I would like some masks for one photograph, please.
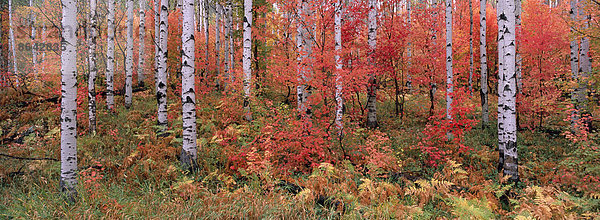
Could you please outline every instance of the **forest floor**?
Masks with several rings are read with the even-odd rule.
[[[265,107],[273,104],[258,104],[254,107],[255,121],[230,120],[231,111],[223,103],[221,94],[202,94],[198,100],[198,121],[199,171],[192,173],[182,170],[178,159],[181,143],[180,103],[174,102],[169,105],[170,136],[158,139],[155,134],[156,103],[150,89],[135,94],[132,108],[128,110],[119,105],[114,113],[109,113],[101,100],[98,105],[98,130],[96,134],[87,134],[87,112],[83,107],[78,113],[78,164],[79,170],[78,201],[71,204],[61,197],[59,185],[60,173],[60,111],[58,100],[6,91],[0,97],[0,219],[23,218],[184,218],[229,219],[245,218],[290,219],[380,219],[412,217],[418,219],[447,218],[486,219],[509,218],[529,219],[600,218],[600,196],[597,192],[600,174],[598,142],[600,138],[593,132],[584,144],[566,139],[560,127],[548,127],[519,131],[519,169],[521,181],[517,184],[507,184],[498,174],[496,164],[498,159],[496,129],[483,129],[477,124],[463,136],[461,144],[470,149],[460,153],[447,154],[434,166],[425,162],[427,157],[418,146],[422,140],[427,120],[416,113],[419,107],[411,103],[426,102],[427,97],[412,97],[413,102],[407,102],[406,113],[402,120],[393,115],[380,115],[381,128],[376,130],[362,129],[356,125],[343,142],[348,150],[353,146],[390,147],[389,152],[376,149],[370,155],[373,162],[358,163],[369,160],[340,160],[308,166],[304,172],[283,172],[271,153],[252,148],[241,155],[237,149],[256,145],[256,140],[266,136],[265,129],[273,118]],[[272,107],[288,118],[293,118],[292,105],[275,103]],[[393,103],[380,103],[382,111],[393,112]],[[339,147],[335,138],[323,146]],[[236,157],[245,156],[241,165],[235,162]],[[383,137],[382,142],[373,143],[373,137]],[[397,164],[375,166],[378,161]],[[86,106],[84,97],[80,96],[80,106]],[[122,97],[117,97],[117,103],[122,103]]]

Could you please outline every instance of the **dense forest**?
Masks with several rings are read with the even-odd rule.
[[[594,0],[148,0],[0,0],[0,219],[74,218],[79,219],[166,218],[241,219],[600,219],[600,65],[600,1]]]

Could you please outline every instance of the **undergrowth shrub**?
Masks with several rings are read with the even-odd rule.
[[[460,88],[453,93],[454,99],[452,109],[452,119],[447,119],[444,112],[439,112],[435,115],[431,116],[428,123],[423,131],[423,136],[419,143],[413,147],[420,149],[424,157],[424,163],[428,166],[436,167],[442,162],[448,159],[462,161],[461,156],[472,150],[472,148],[463,144],[463,139],[466,132],[470,131],[477,121],[470,118],[474,110],[474,105],[467,101],[468,95],[463,88]]]

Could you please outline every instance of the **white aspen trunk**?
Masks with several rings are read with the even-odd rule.
[[[335,33],[335,60],[336,64],[335,87],[336,111],[335,121],[336,127],[338,131],[338,135],[342,138],[343,132],[343,93],[342,70],[342,59],[341,61],[342,47],[341,29],[342,21],[342,5],[341,0],[337,0],[335,3],[334,27]]]
[[[412,89],[412,77],[410,73],[410,69],[412,65],[412,42],[408,42],[407,53],[408,58],[407,65],[407,80],[406,85],[409,91],[413,90]],[[407,2],[406,0],[407,14],[407,20],[409,31],[411,30],[412,26],[412,20],[411,16],[412,12],[412,1],[408,0]]]
[[[499,157],[498,170],[499,174],[502,170],[504,165],[504,153],[505,149],[504,132],[504,100],[503,96],[504,84],[504,47],[504,33],[506,20],[505,15],[502,20],[502,15],[505,13],[504,8],[504,0],[499,0],[496,7],[497,11],[498,33],[498,120],[497,124],[498,130]]]
[[[8,49],[8,34],[4,29],[0,28],[0,88],[3,88],[8,87],[9,79],[8,74]],[[0,16],[0,23],[5,24],[5,20],[3,16]],[[4,7],[6,2],[2,2],[1,4],[0,2],[0,7]]]
[[[309,0],[300,0],[298,6],[298,17],[297,36],[296,40],[299,54],[297,58],[298,64],[298,75],[297,96],[297,100],[299,112],[302,119],[310,119],[311,115],[311,109],[308,100],[310,93],[310,87],[309,85],[311,70],[310,71],[312,52],[312,40],[309,31],[311,22],[309,22],[311,13]]]
[[[220,73],[220,62],[221,58],[220,51],[220,44],[221,44],[220,40],[221,28],[220,19],[223,13],[222,14],[223,9],[221,4],[216,2],[215,28],[215,42],[216,64],[217,86],[219,88],[221,88],[221,83],[219,79]]]
[[[452,121],[452,112],[453,90],[453,68],[452,45],[452,0],[446,0],[446,72],[447,76],[446,83],[446,118]]]
[[[159,71],[160,55],[161,57],[159,46],[160,48],[160,23],[161,17],[160,19],[161,5],[161,0],[153,0],[154,4],[154,58],[154,65],[155,69],[154,76],[154,81],[155,91],[158,91],[158,79]]]
[[[107,86],[106,91],[106,96],[107,107],[109,111],[114,111],[114,92],[113,79],[114,75],[115,55],[115,0],[108,0],[108,5],[107,28],[107,47],[106,78],[106,82]]]
[[[229,8],[228,13],[229,21],[229,46],[230,44],[229,51],[229,56],[230,62],[229,62],[231,77],[232,84],[235,79],[235,76],[233,72],[235,68],[234,53],[235,47],[233,37],[233,23],[234,25],[233,18],[233,11],[232,4],[231,0],[228,0],[228,6]]]
[[[305,0],[299,0],[297,8],[297,28],[296,41],[298,54],[297,58],[298,72],[298,84],[296,89],[297,91],[297,106],[301,117],[306,117],[306,109],[307,111],[306,100],[304,100],[306,91],[305,90],[306,66],[304,63],[306,54],[302,54],[305,48],[303,32],[304,26],[305,26],[304,21],[305,11],[304,7],[305,3]]]
[[[229,55],[228,56],[229,51],[230,43],[229,45],[230,31],[230,27],[229,16],[228,16],[230,8],[228,4],[225,8],[223,15],[224,35],[224,75],[225,77],[224,82],[224,86],[226,90],[228,86],[231,82],[231,76]]]
[[[35,23],[36,17],[33,10],[32,9],[30,16],[31,33],[32,53],[32,59],[34,74],[34,75],[37,80],[38,75],[37,66],[37,53],[36,49],[38,44],[36,42],[36,30]],[[33,0],[29,0],[29,6],[33,8]]]
[[[486,33],[487,29],[486,14],[486,7],[487,5],[486,0],[481,0],[480,3],[480,57],[481,73],[480,84],[481,86],[480,90],[482,110],[482,127],[487,128],[489,121],[489,116],[488,93],[488,79],[487,58]]]
[[[142,87],[144,86],[145,74],[145,37],[146,33],[145,24],[145,19],[146,1],[144,0],[139,0],[139,21],[140,19],[139,28],[139,35],[138,64],[138,86]]]
[[[503,86],[504,88],[502,92],[505,112],[504,113],[504,140],[505,144],[504,157],[504,175],[509,175],[512,182],[519,182],[518,167],[517,140],[516,107],[516,96],[517,92],[516,71],[516,25],[515,4],[515,0],[503,0],[506,4],[502,6],[505,8],[504,12],[506,20],[504,34],[504,45]]]
[[[157,124],[159,127],[159,134],[163,135],[166,130],[168,122],[167,119],[167,64],[167,57],[168,53],[167,49],[168,23],[168,12],[169,4],[168,0],[162,0],[161,3],[160,17],[159,52],[159,59],[157,81],[157,88],[156,95],[158,108],[157,109]]]
[[[522,92],[522,72],[521,74],[522,59],[520,54],[518,45],[520,45],[520,41],[516,38],[516,63],[516,67],[515,71],[516,71],[517,92],[521,94]],[[519,34],[521,31],[521,16],[522,12],[521,1],[523,0],[515,0],[515,5],[516,27],[516,32],[514,33]]]
[[[368,32],[369,58],[372,69],[369,74],[369,80],[367,88],[368,89],[367,106],[368,113],[367,114],[367,127],[372,128],[378,127],[377,115],[376,106],[376,95],[377,89],[376,64],[375,59],[373,56],[375,49],[376,51],[377,37],[377,12],[378,0],[369,0],[368,4],[369,8],[368,17]]]
[[[209,4],[208,0],[203,0],[204,4],[204,16],[203,18],[204,22],[205,40],[205,48],[206,46],[205,52],[206,62],[208,65],[209,53],[209,28],[208,24],[209,14]],[[207,70],[204,72],[208,72],[208,68]]]
[[[588,83],[592,68],[591,67],[591,61],[589,52],[590,50],[590,38],[587,36],[582,36],[579,51],[579,61],[578,80],[577,101],[577,108],[580,115],[585,114],[588,110],[588,106],[587,104],[588,100],[587,95],[588,97]],[[587,0],[579,0],[579,15],[583,22],[582,30],[584,31],[589,28],[589,23],[591,16],[585,13],[585,8],[587,5]]]
[[[577,39],[573,39],[570,43],[570,64],[571,66],[572,80],[577,83],[579,79],[578,74],[579,76],[579,43]],[[577,22],[578,6],[578,0],[571,0],[570,5],[570,16],[573,22]],[[579,88],[578,84],[573,88],[573,92],[571,94],[571,98],[575,106],[576,110],[578,106],[577,100],[577,96]],[[576,131],[575,125],[579,119],[579,112],[574,112],[571,117],[572,131]],[[575,34],[576,30],[573,26],[571,29],[571,34]]]
[[[194,29],[195,25],[194,12],[194,0],[184,0],[182,11],[183,15],[182,46],[182,108],[183,130],[183,141],[182,150],[180,158],[183,167],[193,170],[197,169],[197,148],[196,139],[197,134],[196,127],[195,74],[195,48]]]
[[[60,185],[62,193],[71,201],[75,201],[77,196],[77,120],[76,116],[77,110],[77,77],[76,58],[77,54],[76,47],[77,39],[76,34],[77,20],[76,22],[77,12],[76,1],[72,0],[62,0],[62,46],[64,49],[61,54],[61,95],[62,93],[61,102],[61,174]]]
[[[13,74],[15,77],[15,84],[18,88],[19,86],[19,80],[20,76],[18,74],[18,69],[16,59],[15,40],[13,29],[12,16],[12,0],[8,0],[9,9],[9,35],[11,47],[12,56],[13,70]]]
[[[90,11],[90,15],[88,47],[88,60],[89,69],[88,84],[88,91],[89,127],[89,131],[92,135],[96,133],[96,97],[95,84],[97,73],[96,59],[97,33],[98,33],[97,26],[97,17],[96,12],[97,8],[97,4],[96,0],[90,0],[89,3]]]
[[[244,0],[244,7],[243,42],[243,68],[244,76],[243,83],[244,97],[244,101],[243,105],[245,113],[245,118],[248,122],[252,120],[252,113],[250,109],[251,81],[252,75],[251,68],[252,62],[251,64],[252,34],[252,6],[253,8],[252,0]]]
[[[474,63],[473,59],[474,55],[473,48],[473,13],[472,0],[468,0],[469,2],[470,23],[469,42],[469,63],[470,61],[469,76],[468,82],[469,86],[469,93],[471,94],[473,90],[473,79]]]
[[[42,28],[41,37],[42,43],[46,43],[46,36],[45,38],[46,30],[46,26],[45,24]],[[45,50],[44,50],[41,55],[40,63],[43,63],[45,60],[45,54],[46,54]],[[41,68],[41,72],[44,72],[45,70],[44,66],[46,65],[42,65]]]
[[[132,104],[132,94],[133,72],[133,0],[127,0],[127,34],[125,66],[126,73],[125,86],[125,108],[129,109]]]

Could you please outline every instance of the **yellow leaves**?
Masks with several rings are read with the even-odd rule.
[[[60,130],[60,127],[56,127],[52,129],[47,133],[46,133],[44,138],[54,137],[55,135],[59,134]]]
[[[537,219],[571,219],[575,216],[567,215],[567,211],[570,210],[578,205],[569,199],[569,195],[550,186],[538,187],[540,186],[531,186],[524,189],[524,195],[520,198],[518,202],[520,205],[517,213],[528,213]]]
[[[481,201],[477,199],[467,199],[453,196],[449,198],[453,201],[452,202],[453,208],[452,213],[462,219],[493,219],[495,216],[492,211],[489,204],[485,199],[485,198]]]
[[[447,181],[434,179],[430,180],[418,179],[420,180],[415,181],[415,185],[410,187],[405,191],[405,195],[417,196],[421,205],[425,204],[435,196],[448,196],[449,190],[450,192],[450,187],[454,185],[454,183]]]
[[[313,191],[310,189],[307,188],[301,191],[301,192],[294,196],[295,200],[305,203],[307,203],[311,202],[315,200],[315,197]]]
[[[399,194],[401,190],[399,186],[386,182],[373,182],[372,180],[365,178],[361,178],[362,183],[358,187],[360,202],[364,204],[372,204],[376,202],[383,202],[387,201],[391,198]]]
[[[181,188],[183,186],[188,185],[193,183],[195,181],[192,179],[190,179],[186,176],[184,176],[184,177],[181,181],[177,182],[173,185],[172,189],[176,190]]]

